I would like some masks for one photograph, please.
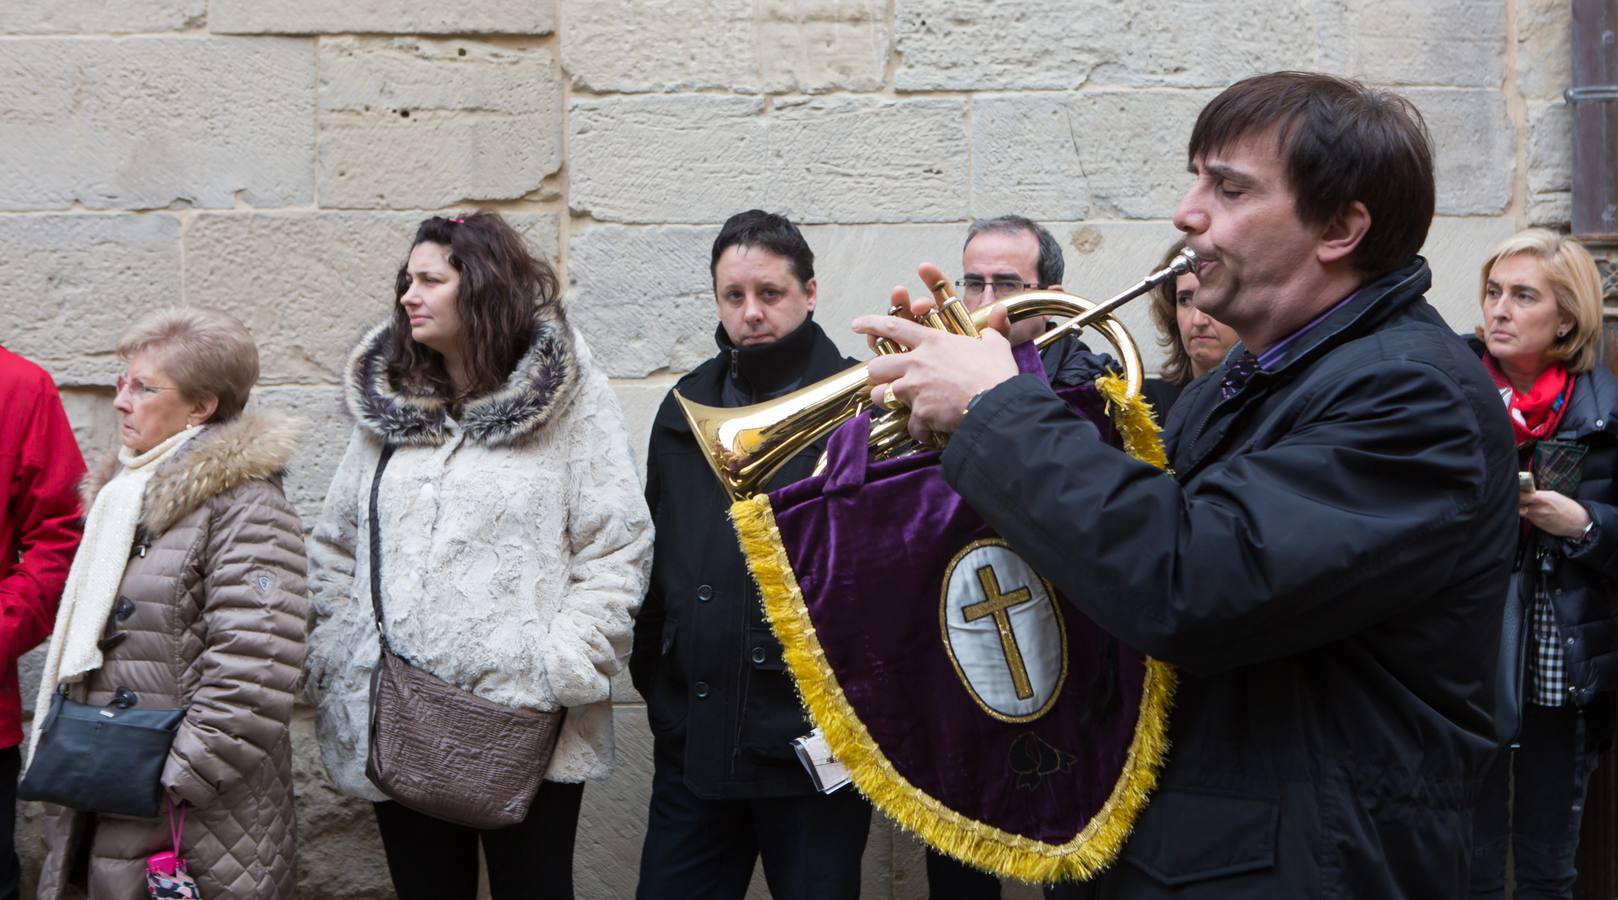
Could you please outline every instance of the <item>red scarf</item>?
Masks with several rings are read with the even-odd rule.
[[[1537,377],[1530,391],[1525,394],[1517,392],[1491,355],[1484,354],[1483,359],[1506,405],[1514,431],[1516,446],[1522,447],[1553,435],[1566,410],[1574,381],[1563,365],[1556,363],[1546,367]]]

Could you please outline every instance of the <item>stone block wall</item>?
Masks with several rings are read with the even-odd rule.
[[[1259,71],[1302,67],[1349,75],[1404,92],[1425,115],[1437,143],[1439,210],[1426,251],[1435,268],[1434,300],[1458,329],[1476,320],[1476,264],[1489,243],[1526,224],[1566,225],[1571,183],[1568,4],[1555,0],[1139,0],[997,0],[470,0],[450,5],[413,0],[124,0],[11,0],[0,7],[0,339],[56,376],[86,455],[101,454],[115,436],[110,405],[116,335],[140,311],[173,302],[223,307],[251,325],[265,362],[258,402],[294,410],[313,423],[287,485],[306,522],[314,518],[350,425],[340,408],[340,366],[354,338],[389,309],[392,274],[423,215],[485,207],[506,213],[562,271],[570,311],[610,373],[642,448],[653,412],[674,379],[713,352],[708,246],[727,215],[758,205],[800,221],[818,258],[822,322],[849,353],[864,354],[845,324],[854,314],[883,310],[892,284],[915,284],[914,264],[931,259],[954,271],[967,220],[1016,212],[1047,222],[1066,248],[1069,290],[1104,297],[1146,273],[1176,235],[1167,219],[1187,181],[1183,149],[1197,109],[1230,81]],[[631,897],[649,787],[650,745],[638,696],[618,679],[619,771],[587,791],[577,858],[581,898]],[[390,892],[368,810],[337,797],[320,771],[307,710],[298,719],[304,897],[384,897]],[[867,850],[865,896],[882,900],[926,896],[917,845],[880,823]],[[1156,366],[1160,356],[1143,303],[1122,314]],[[37,865],[37,838],[25,830],[21,850]]]

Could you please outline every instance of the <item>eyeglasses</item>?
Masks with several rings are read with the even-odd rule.
[[[138,378],[130,378],[125,374],[120,374],[115,379],[116,395],[128,390],[132,399],[139,401],[153,397],[163,391],[178,390],[178,387],[151,385]]]
[[[1002,298],[1036,288],[1036,284],[1023,282],[1011,279],[994,279],[990,281],[975,277],[966,277],[955,282],[956,286],[960,288],[967,299],[974,299],[982,295],[986,287],[991,287],[996,297]]]

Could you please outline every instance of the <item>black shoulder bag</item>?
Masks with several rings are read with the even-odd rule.
[[[93,706],[69,699],[65,685],[54,697],[32,762],[17,789],[19,798],[53,803],[81,811],[148,818],[158,816],[163,796],[161,777],[177,730],[185,715],[185,708],[144,708],[115,701],[107,706]]]

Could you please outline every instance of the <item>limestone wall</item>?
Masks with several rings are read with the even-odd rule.
[[[563,271],[570,310],[612,376],[642,448],[652,412],[675,377],[713,352],[707,252],[719,223],[736,210],[761,205],[803,222],[819,263],[822,321],[851,353],[863,353],[844,325],[856,313],[882,310],[893,283],[913,283],[915,262],[934,259],[953,271],[968,219],[1015,211],[1047,222],[1067,249],[1069,290],[1105,296],[1148,271],[1175,235],[1167,219],[1187,179],[1183,149],[1195,111],[1232,79],[1274,68],[1324,69],[1399,88],[1422,109],[1437,139],[1439,212],[1427,249],[1436,273],[1433,297],[1457,328],[1475,320],[1476,263],[1487,244],[1528,223],[1566,224],[1569,206],[1569,8],[1558,0],[997,0],[353,0],[5,0],[0,16],[0,340],[56,375],[87,455],[113,440],[110,394],[115,336],[138,311],[171,301],[224,307],[251,324],[264,356],[260,402],[297,410],[314,424],[287,486],[307,521],[314,516],[349,426],[339,408],[338,370],[351,341],[389,308],[391,280],[417,220],[429,213],[486,206],[507,213]],[[618,683],[619,773],[587,791],[577,866],[581,898],[631,897],[649,782],[649,743],[640,702],[624,678]],[[389,892],[368,811],[337,799],[319,771],[306,715],[300,718],[305,897],[382,897]],[[916,845],[879,825],[866,855],[867,898],[924,897]],[[1158,362],[1144,303],[1124,315]]]

